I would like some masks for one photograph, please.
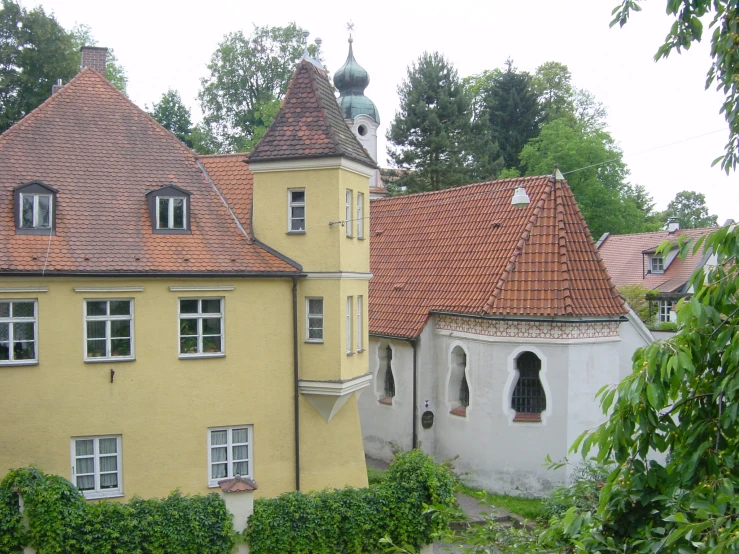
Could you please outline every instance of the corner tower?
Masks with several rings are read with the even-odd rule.
[[[350,484],[362,487],[366,482],[359,415],[355,392],[370,384],[367,317],[369,270],[369,183],[377,166],[346,124],[328,77],[314,60],[302,59],[297,65],[277,117],[248,158],[253,178],[252,235],[301,265],[303,270],[295,288],[299,406],[300,431],[311,438],[300,447],[300,462],[305,490]]]
[[[370,155],[375,163],[377,162],[377,132],[380,122],[378,110],[372,100],[365,96],[364,92],[370,81],[368,72],[358,64],[353,54],[353,39],[350,35],[349,40],[349,52],[346,61],[337,71],[334,76],[334,83],[340,94],[338,102],[346,122],[362,145]],[[376,169],[372,177],[371,187],[376,188],[379,184],[379,171]]]

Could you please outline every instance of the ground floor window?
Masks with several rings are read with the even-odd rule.
[[[671,321],[671,315],[673,304],[673,302],[669,300],[665,301],[658,301],[659,310],[658,315],[660,323],[667,322]]]
[[[516,367],[518,371],[518,379],[512,394],[511,407],[515,410],[516,414],[513,421],[541,421],[541,414],[546,408],[546,396],[540,379],[541,361],[537,355],[528,351],[520,354],[516,360]]]
[[[71,442],[73,482],[86,498],[102,498],[108,496],[118,496],[122,495],[121,474],[121,436],[92,436],[73,438]]]
[[[252,429],[249,425],[209,429],[208,436],[209,474],[209,486],[217,486],[219,480],[233,478],[238,476],[253,478],[252,459]]]

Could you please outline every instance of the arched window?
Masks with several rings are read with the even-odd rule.
[[[451,352],[450,361],[451,365],[447,390],[447,401],[450,407],[450,413],[462,416],[466,416],[466,409],[469,405],[470,401],[470,396],[469,387],[467,379],[467,355],[464,349],[460,346],[455,346]]]
[[[379,402],[386,404],[392,404],[392,400],[396,393],[395,388],[395,383],[392,366],[393,352],[392,348],[389,344],[379,345],[379,364],[377,374],[377,391]]]
[[[518,379],[512,394],[511,407],[517,412],[513,421],[541,421],[541,414],[546,408],[546,396],[540,379],[541,361],[535,353],[526,351],[520,354],[516,360],[516,367],[518,371]]]

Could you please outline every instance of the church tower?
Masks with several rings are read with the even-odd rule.
[[[353,40],[350,35],[349,41],[349,52],[346,61],[337,71],[334,76],[334,84],[340,94],[338,102],[347,123],[361,144],[367,151],[376,163],[378,158],[377,153],[377,132],[380,122],[379,115],[375,104],[363,94],[370,81],[368,72],[358,64],[353,55]],[[371,180],[370,187],[375,188],[379,187],[379,170],[375,170]]]

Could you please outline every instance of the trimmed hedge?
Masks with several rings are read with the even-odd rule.
[[[231,516],[219,494],[184,496],[177,491],[166,498],[145,500],[135,498],[128,504],[112,502],[87,503],[77,488],[64,478],[54,475],[47,475],[35,467],[10,471],[0,483],[0,552],[20,552],[23,546],[33,546],[41,554],[65,554],[69,553],[98,554],[230,554],[236,541]],[[24,530],[18,502],[18,491],[22,494],[30,530]]]
[[[384,482],[365,489],[348,488],[310,493],[291,492],[274,499],[259,499],[255,501],[254,514],[250,517],[245,534],[252,554],[290,553],[295,554],[357,554],[378,551],[380,539],[387,536],[396,544],[418,547],[432,542],[434,533],[446,527],[448,523],[440,516],[433,517],[427,510],[429,505],[438,504],[450,506],[455,504],[453,476],[447,468],[439,465],[421,451],[416,450],[398,456],[387,471],[387,478]]]

